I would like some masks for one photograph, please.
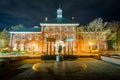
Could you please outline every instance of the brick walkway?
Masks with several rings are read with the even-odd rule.
[[[16,72],[18,70],[22,71],[20,73],[14,74],[14,76],[9,79],[12,80],[120,80],[120,79],[119,75],[120,76],[119,72],[120,70],[120,66],[108,63],[105,62],[101,60],[97,60],[92,58],[79,58],[78,60],[72,61],[64,61],[60,62],[50,61],[42,61],[38,62],[36,60],[37,64],[34,64],[30,61],[34,61],[35,60],[31,60],[31,59],[25,62],[31,62],[31,65],[30,63],[22,65],[16,68]],[[13,75],[11,74],[15,72],[10,72],[12,73],[8,75]],[[4,79],[0,79],[1,80],[6,80]],[[34,68],[33,69],[33,64],[34,66]],[[8,78],[7,80],[9,80]]]

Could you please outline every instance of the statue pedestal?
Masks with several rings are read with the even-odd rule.
[[[57,63],[58,62],[63,61],[63,56],[61,55],[57,55],[56,58]]]

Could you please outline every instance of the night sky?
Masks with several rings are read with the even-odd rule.
[[[63,17],[70,19],[73,15],[75,17],[75,21],[80,23],[81,24],[85,25],[87,24],[96,18],[100,17],[104,19],[106,21],[111,21],[115,20],[116,21],[120,21],[120,0],[60,0],[62,1],[58,0],[0,0],[0,27],[10,27],[12,25],[22,24],[27,27],[31,27],[37,25],[39,25],[40,22],[43,22],[45,17],[48,17],[48,19],[56,18],[56,10],[58,9],[59,5],[59,3],[61,3],[63,12]]]

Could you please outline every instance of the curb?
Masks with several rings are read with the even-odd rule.
[[[104,61],[109,62],[115,64],[120,65],[120,59],[110,57],[102,56],[101,55],[101,59]]]

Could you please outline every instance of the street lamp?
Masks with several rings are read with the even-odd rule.
[[[87,43],[89,44],[90,53],[91,53],[92,47],[92,43],[91,42]]]

